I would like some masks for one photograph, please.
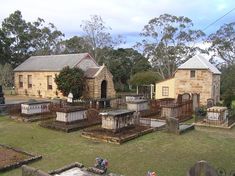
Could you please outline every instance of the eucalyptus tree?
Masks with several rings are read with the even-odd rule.
[[[178,65],[185,61],[193,55],[199,48],[195,46],[195,43],[200,41],[205,34],[200,30],[194,30],[192,20],[186,17],[182,16],[176,16],[168,14],[164,14],[150,20],[147,25],[144,26],[143,31],[139,34],[142,38],[142,42],[136,44],[143,49],[143,53],[150,59],[152,65],[160,74],[163,78],[167,78],[172,76],[176,69]]]
[[[84,33],[84,36],[83,36],[88,45],[91,46],[92,49],[91,54],[96,60],[96,61],[100,63],[100,57],[102,57],[102,48],[112,48],[123,42],[122,38],[120,35],[116,38],[112,37],[111,33],[109,32],[112,30],[111,27],[105,25],[105,23],[101,17],[97,15],[92,15],[90,19],[88,20],[84,20],[81,25],[81,27]]]
[[[207,38],[207,43],[208,41],[211,45],[209,49],[209,51],[213,51],[213,55],[212,59],[214,59],[216,55],[223,59],[224,63],[226,63],[226,65],[230,65],[235,64],[235,22],[231,22],[233,23],[225,24],[219,28],[216,32],[212,34]]]

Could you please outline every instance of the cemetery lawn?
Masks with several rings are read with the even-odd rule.
[[[45,171],[49,171],[77,161],[82,163],[86,166],[90,166],[94,164],[95,157],[100,156],[109,160],[109,171],[126,175],[127,176],[144,176],[148,170],[156,171],[161,176],[181,176],[186,175],[186,171],[198,160],[206,160],[216,168],[222,167],[228,172],[235,169],[235,128],[227,130],[208,128],[200,128],[181,135],[169,134],[163,131],[151,133],[133,140],[129,142],[119,145],[97,142],[87,139],[81,137],[79,131],[70,133],[65,133],[43,128],[36,123],[29,123],[17,122],[6,117],[0,115],[0,143],[23,149],[25,151],[44,156],[41,160],[31,163],[30,166],[38,168]],[[21,169],[15,169],[4,173],[0,173],[1,176],[21,176]]]

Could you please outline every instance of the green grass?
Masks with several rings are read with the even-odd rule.
[[[116,145],[92,141],[81,137],[79,131],[68,134],[47,129],[42,128],[36,123],[26,123],[14,121],[5,117],[0,117],[0,143],[20,148],[29,152],[42,155],[43,159],[29,165],[47,171],[59,168],[70,163],[77,161],[89,166],[93,165],[95,157],[100,156],[108,159],[110,164],[109,171],[116,173],[120,173],[129,176],[144,176],[148,170],[156,171],[158,175],[167,176],[179,176],[186,175],[186,171],[198,160],[206,160],[216,168],[222,167],[229,171],[235,169],[235,127],[231,130],[211,129],[202,128],[198,130],[191,131],[180,136],[163,132],[155,132],[141,137],[121,145]],[[21,176],[21,169],[16,169],[0,174],[2,176]]]

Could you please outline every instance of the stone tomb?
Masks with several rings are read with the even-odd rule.
[[[56,119],[44,121],[39,124],[43,127],[52,129],[66,132],[70,132],[74,131],[88,127],[96,125],[101,124],[101,118],[100,118],[97,110],[91,109],[87,109],[83,107],[77,106],[67,106],[69,107],[65,107],[56,109]]]
[[[21,113],[25,115],[28,115],[41,114],[50,112],[49,107],[51,102],[49,101],[43,101],[29,100],[28,102],[24,103],[21,104]]]
[[[143,95],[126,95],[126,102],[128,102],[138,100],[143,99]]]
[[[137,100],[128,101],[127,104],[127,109],[130,110],[138,112],[147,110],[149,109],[148,102],[147,100],[141,99],[135,99]]]
[[[207,119],[213,121],[221,121],[221,122],[226,120],[228,113],[227,107],[222,107],[214,106],[212,107],[207,109]]]
[[[99,114],[102,115],[102,128],[109,130],[111,130],[115,132],[117,132],[124,128],[133,127],[134,125],[134,111],[124,109],[122,110],[117,110],[101,113]]]
[[[80,107],[76,107],[70,106],[72,107],[67,107],[58,109],[56,112],[56,121],[67,123],[70,123],[78,121],[87,119],[86,115],[87,109]]]
[[[102,117],[102,123],[101,127],[98,127],[85,130],[82,132],[82,136],[91,139],[100,140],[106,142],[118,144],[121,144],[125,142],[133,139],[143,135],[154,131],[154,128],[137,124],[135,124],[135,114],[134,116],[135,111],[128,110],[124,109],[119,109],[121,110],[116,110],[107,112],[99,113]]]

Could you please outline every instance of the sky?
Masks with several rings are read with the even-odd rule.
[[[76,35],[81,35],[82,33],[80,26],[83,20],[89,20],[91,15],[97,15],[101,16],[106,25],[112,28],[111,32],[113,36],[118,35],[122,35],[127,42],[121,47],[133,47],[139,39],[139,34],[150,19],[157,17],[162,14],[167,13],[178,16],[184,16],[188,17],[193,21],[195,29],[203,29],[234,8],[235,8],[235,0],[0,0],[0,22],[16,10],[21,10],[23,17],[26,21],[35,21],[38,17],[42,18],[47,22],[53,23],[58,29],[64,33],[66,38],[69,38]],[[204,31],[207,34],[212,33],[219,29],[220,26],[226,23],[235,22],[235,10]]]

